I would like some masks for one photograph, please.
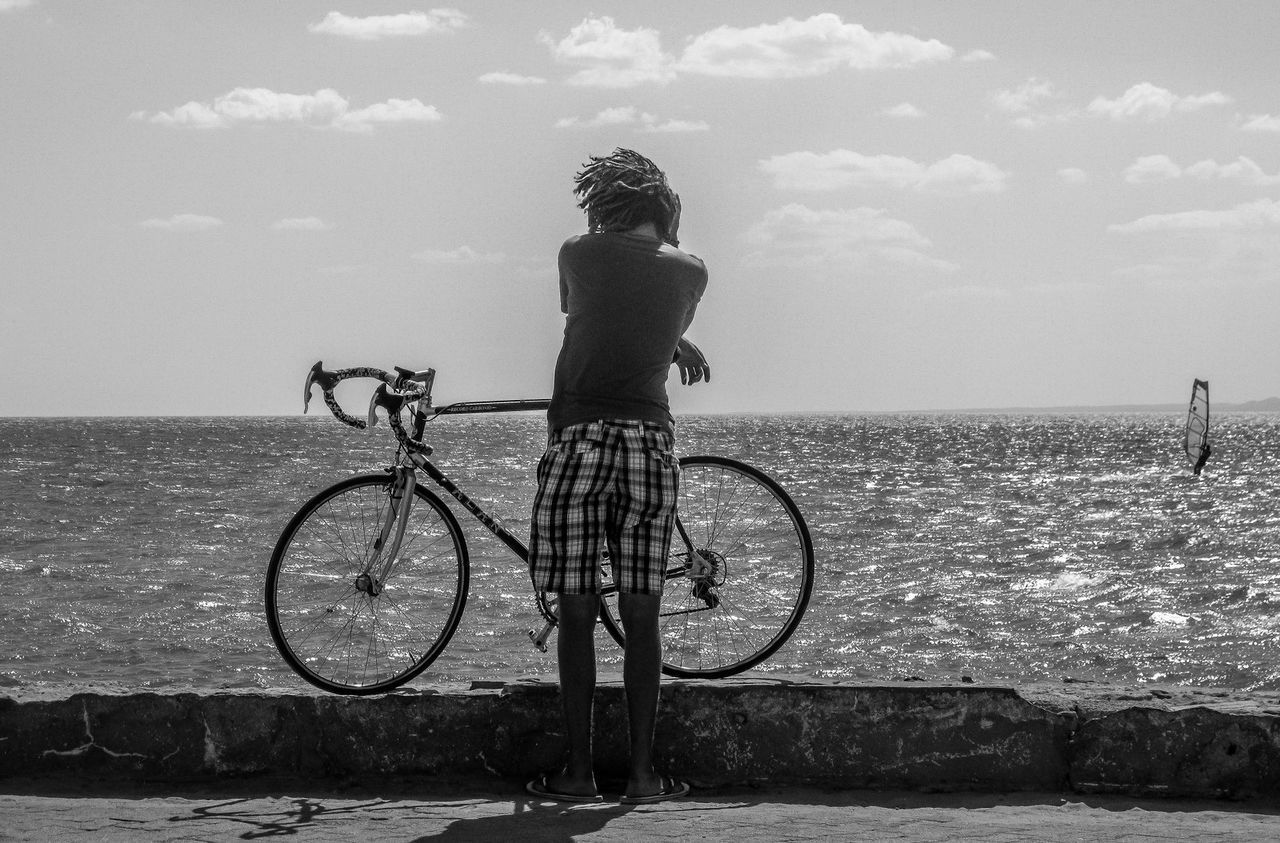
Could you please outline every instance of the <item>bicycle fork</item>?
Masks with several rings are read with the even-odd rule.
[[[357,590],[374,597],[380,594],[394,568],[405,532],[416,485],[416,475],[412,466],[400,465],[394,468],[390,488],[389,503],[383,525],[378,537],[374,542],[370,556],[362,572],[357,576],[355,584]]]

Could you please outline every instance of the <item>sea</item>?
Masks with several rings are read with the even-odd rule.
[[[806,615],[788,644],[749,675],[857,681],[1092,682],[1280,691],[1280,414],[1240,412],[1214,415],[1211,459],[1201,476],[1193,477],[1181,448],[1183,416],[1177,412],[697,415],[679,420],[680,452],[730,456],[764,468],[786,487],[806,517],[816,548],[816,582]],[[288,519],[309,496],[341,478],[386,467],[394,448],[385,426],[363,433],[315,415],[294,417],[136,418],[7,418],[0,426],[0,693],[246,689],[309,690],[274,650],[264,615],[264,575],[275,541]],[[532,648],[525,631],[539,624],[523,563],[461,510],[471,552],[472,582],[466,613],[450,648],[411,687],[555,676],[554,656]],[[435,463],[517,534],[527,534],[535,465],[546,433],[540,413],[441,417],[427,427]],[[606,674],[620,665],[618,648],[602,636],[597,650]]]

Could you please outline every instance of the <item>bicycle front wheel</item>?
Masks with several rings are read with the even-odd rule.
[[[780,648],[801,621],[812,591],[814,560],[810,534],[801,513],[784,489],[767,474],[747,464],[721,457],[695,456],[682,458],[676,535],[673,536],[660,612],[663,673],[678,677],[720,678],[740,673],[764,661]],[[618,618],[615,593],[607,596],[601,619],[618,644],[624,643],[624,631]],[[694,564],[689,547],[701,557],[701,570]]]
[[[469,561],[461,529],[449,508],[431,491],[416,486],[399,552],[392,564],[371,574],[370,561],[380,557],[379,540],[392,505],[392,474],[352,476],[317,494],[289,521],[273,552],[266,579],[266,613],[271,635],[285,661],[308,682],[331,693],[376,694],[396,688],[418,675],[442,652],[458,626],[468,593]]]

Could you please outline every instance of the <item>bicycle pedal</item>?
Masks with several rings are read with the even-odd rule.
[[[534,646],[542,653],[548,652],[548,646],[544,637],[540,636],[538,632],[532,629],[527,630],[527,635]]]

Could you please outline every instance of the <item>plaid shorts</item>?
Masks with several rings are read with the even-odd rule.
[[[538,488],[533,507],[530,548],[530,569],[536,591],[569,594],[600,593],[602,552],[607,549],[614,579],[621,593],[662,594],[677,502],[679,463],[673,453],[674,436],[660,425],[648,422],[604,420],[572,425],[552,433],[537,470]]]

